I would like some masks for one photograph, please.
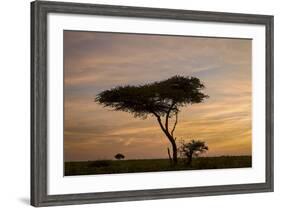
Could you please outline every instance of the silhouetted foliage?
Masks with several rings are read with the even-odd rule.
[[[177,123],[180,107],[190,104],[200,103],[208,96],[201,92],[204,86],[198,78],[192,77],[175,76],[163,81],[135,86],[119,86],[102,92],[97,95],[95,101],[106,107],[110,107],[117,111],[122,111],[132,113],[135,117],[139,117],[145,119],[149,115],[155,116],[162,130],[172,145],[173,153],[173,162],[177,164],[177,151],[176,138],[174,137],[174,133]],[[169,129],[169,119],[175,116],[175,121],[173,127]],[[161,121],[163,116],[165,121]]]
[[[114,159],[120,160],[125,158],[125,156],[123,154],[119,153],[114,156],[116,158]]]
[[[196,157],[205,152],[209,149],[207,145],[204,141],[196,140],[191,140],[191,142],[187,142],[187,143],[183,141],[182,140],[181,145],[179,149],[181,155],[187,159],[186,163],[187,165],[191,165],[193,156],[195,156]]]

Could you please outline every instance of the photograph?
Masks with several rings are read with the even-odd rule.
[[[189,171],[213,169],[238,168],[252,168],[252,39],[239,38],[169,35],[163,34],[145,34],[87,31],[64,30],[63,35],[64,107],[64,139],[64,176],[105,174],[136,173],[163,171]]]
[[[248,5],[249,13],[226,9],[202,10],[186,6],[176,8],[171,5],[161,7],[145,5],[139,6],[43,1],[32,1],[31,6],[30,29],[30,71],[30,204],[38,207],[164,199],[273,192],[274,188],[274,15],[252,9],[252,4]]]

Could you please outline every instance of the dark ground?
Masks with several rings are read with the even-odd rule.
[[[168,159],[154,159],[132,160],[100,160],[92,161],[70,162],[65,162],[65,176],[76,175],[88,175],[101,174],[124,173],[147,172],[164,171],[187,170],[212,169],[235,168],[240,168],[251,167],[252,163],[252,156],[221,156],[219,157],[204,157],[194,158],[190,167],[186,165],[183,160],[179,160],[178,165],[173,167],[170,163]]]

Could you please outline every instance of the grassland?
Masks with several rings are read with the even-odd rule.
[[[175,166],[170,165],[169,159],[153,159],[131,160],[103,160],[89,161],[69,162],[65,162],[65,176],[78,175],[86,175],[103,174],[124,173],[147,172],[164,171],[187,170],[212,169],[237,168],[251,167],[252,161],[251,156],[222,156],[218,157],[204,157],[194,158],[191,165],[187,166],[182,160],[179,160],[178,164]]]

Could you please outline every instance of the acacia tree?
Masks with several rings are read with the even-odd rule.
[[[123,154],[119,153],[114,156],[116,158],[114,159],[121,160],[125,158],[125,156]]]
[[[139,117],[145,119],[150,115],[155,117],[161,129],[171,144],[173,152],[173,163],[177,164],[177,151],[176,138],[174,135],[178,120],[178,113],[180,112],[180,108],[189,104],[200,103],[208,96],[203,93],[204,86],[198,78],[194,77],[172,76],[174,77],[161,81],[148,84],[133,86],[129,85],[116,87],[102,92],[97,95],[95,101],[101,104],[105,107],[110,107],[117,111],[122,111],[132,113],[135,117]],[[176,118],[173,124],[170,128],[169,122],[172,117]]]
[[[204,141],[196,140],[190,140],[192,141],[187,143],[183,141],[179,149],[181,155],[187,158],[187,160],[186,164],[189,165],[191,164],[193,156],[198,156],[203,153],[207,151],[209,149],[207,145]]]

